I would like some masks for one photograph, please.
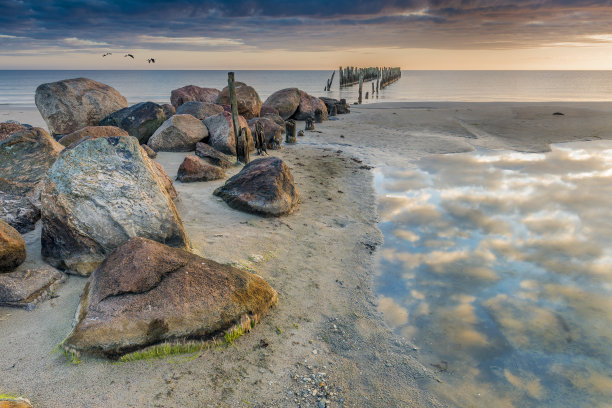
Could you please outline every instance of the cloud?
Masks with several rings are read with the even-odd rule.
[[[63,41],[64,43],[72,46],[76,46],[93,47],[108,46],[109,44],[105,42],[100,42],[89,40],[84,40],[74,37],[70,37],[72,38],[65,38]]]
[[[229,38],[196,37],[167,37],[161,36],[141,35],[137,37],[139,41],[145,43],[168,44],[176,44],[198,46],[211,46],[215,47],[222,46],[235,46],[244,44],[243,40],[237,40]]]

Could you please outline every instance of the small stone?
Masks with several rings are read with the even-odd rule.
[[[25,241],[18,231],[5,222],[0,220],[0,273],[11,271],[25,261],[26,253]]]

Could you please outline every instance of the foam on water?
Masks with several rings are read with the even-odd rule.
[[[379,273],[377,280],[379,306],[388,324],[419,347],[419,358],[444,381],[435,387],[439,393],[460,406],[497,407],[580,407],[607,406],[612,398],[612,219],[609,215],[612,198],[612,141],[554,144],[550,153],[538,154],[480,150],[470,153],[434,156],[420,161],[415,169],[383,169],[375,174],[384,244],[379,256]]]

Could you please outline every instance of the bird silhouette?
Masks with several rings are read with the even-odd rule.
[[[155,59],[154,58],[150,58],[146,60],[150,63],[155,63]]]
[[[103,53],[102,57],[105,57],[109,55],[113,55],[112,54],[111,52],[108,52],[104,54]]]
[[[124,57],[128,57],[128,56],[132,58],[133,60],[134,58],[135,57],[131,54],[128,54],[124,55]]]

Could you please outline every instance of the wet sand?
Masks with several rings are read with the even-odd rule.
[[[222,182],[175,184],[180,196],[177,206],[196,252],[208,258],[256,271],[279,292],[279,302],[254,330],[226,349],[208,351],[198,355],[122,364],[86,357],[80,365],[69,365],[61,354],[51,352],[68,333],[85,279],[72,276],[57,292],[58,297],[44,303],[32,312],[0,307],[0,371],[0,391],[25,396],[37,407],[248,406],[318,406],[313,377],[328,387],[330,406],[373,407],[402,406],[434,407],[447,405],[444,398],[426,391],[439,380],[434,371],[419,362],[419,349],[392,333],[383,321],[373,290],[376,250],[382,242],[370,166],[414,167],[415,160],[436,153],[467,152],[479,147],[536,152],[549,150],[549,143],[582,140],[612,139],[612,103],[561,103],[549,104],[485,103],[380,103],[352,109],[352,113],[319,125],[295,144],[270,153],[287,161],[304,202],[295,213],[278,219],[262,218],[233,210],[211,194]],[[0,111],[0,121],[12,119],[40,126],[44,123],[34,108],[5,108]],[[157,159],[173,178],[184,153],[161,153]],[[39,262],[35,236],[28,245],[32,262]]]

